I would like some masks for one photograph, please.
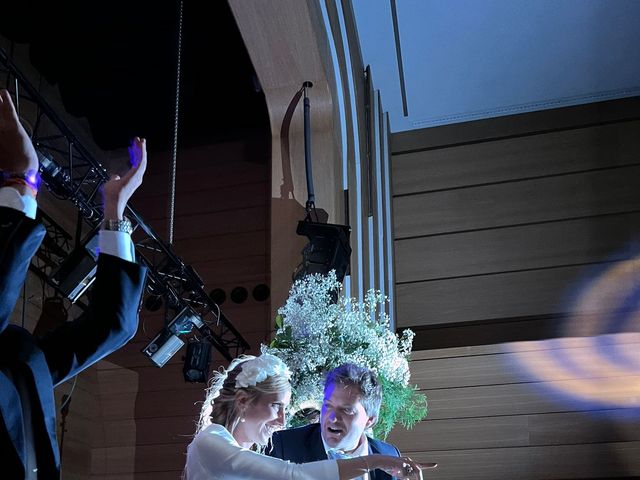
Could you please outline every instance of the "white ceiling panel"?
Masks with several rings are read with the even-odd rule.
[[[381,92],[384,109],[389,111],[392,131],[396,132],[512,114],[640,95],[640,0],[352,0],[364,63],[371,65],[374,84]]]

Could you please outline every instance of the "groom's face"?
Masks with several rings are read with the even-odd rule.
[[[350,452],[358,447],[366,429],[374,423],[375,418],[368,416],[361,402],[362,397],[357,387],[338,383],[328,383],[325,388],[323,405],[322,405],[320,422],[321,426],[321,434],[324,441],[330,448],[336,448],[346,452]]]

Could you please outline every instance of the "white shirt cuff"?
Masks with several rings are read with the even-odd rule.
[[[100,230],[99,235],[99,252],[115,256],[130,262],[135,262],[135,248],[130,235],[124,232],[107,230]]]
[[[9,187],[0,187],[0,206],[12,208],[23,212],[28,218],[35,219],[37,211],[37,202],[35,198],[29,194],[21,195],[15,188]]]

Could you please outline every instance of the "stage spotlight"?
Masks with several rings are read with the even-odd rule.
[[[184,358],[185,362],[183,368],[183,374],[186,382],[197,383],[206,383],[208,378],[209,367],[211,360],[211,344],[206,341],[190,341],[187,346],[186,356]]]
[[[262,302],[268,299],[270,294],[270,290],[268,286],[265,284],[260,284],[256,286],[255,286],[252,293],[253,297],[256,301]]]
[[[73,303],[91,286],[95,279],[97,268],[97,252],[98,236],[94,231],[83,244],[73,250],[52,275],[51,281],[61,293]]]
[[[193,327],[201,327],[203,323],[199,316],[193,312],[190,308],[186,307],[180,312],[179,312],[169,324],[159,332],[156,336],[142,351],[156,366],[160,367],[164,366],[171,357],[183,346],[185,342],[179,338],[179,335],[190,333]]]
[[[235,303],[239,304],[245,302],[248,297],[248,292],[246,288],[242,287],[235,287],[232,291],[230,295],[232,301]]]
[[[149,295],[146,299],[144,303],[146,310],[153,312],[158,311],[163,305],[163,301],[162,296],[154,295]]]
[[[36,152],[39,162],[39,171],[48,189],[52,191],[56,196],[71,200],[77,207],[85,218],[90,219],[96,219],[102,213],[92,205],[92,201],[82,192],[77,184],[65,170],[49,155],[38,148]]]
[[[221,305],[226,299],[226,294],[224,290],[219,288],[212,289],[209,295],[211,299],[214,302],[218,305]]]
[[[337,279],[340,283],[349,271],[349,264],[351,252],[350,241],[350,227],[345,225],[325,224],[305,220],[299,222],[296,233],[308,237],[310,241],[302,251],[303,261],[293,276],[296,281],[309,274],[319,273],[325,275],[331,270],[335,270]]]

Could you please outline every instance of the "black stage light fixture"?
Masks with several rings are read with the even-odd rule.
[[[87,289],[93,284],[97,270],[97,261],[98,255],[97,251],[98,241],[98,236],[96,231],[89,235],[88,240],[77,247],[70,254],[53,273],[50,280],[59,291],[73,303],[84,294]]]
[[[159,332],[156,336],[142,351],[156,366],[163,367],[168,361],[186,343],[178,336],[190,333],[193,327],[200,328],[203,324],[201,318],[188,307],[186,307],[177,314],[171,322]]]
[[[302,251],[303,260],[294,275],[294,280],[298,280],[309,274],[321,274],[325,275],[331,270],[335,270],[338,282],[342,282],[345,275],[349,273],[349,265],[351,252],[350,241],[350,227],[346,225],[328,224],[303,220],[298,223],[296,234],[308,237],[309,242]]]
[[[187,351],[184,359],[183,374],[186,382],[197,383],[206,383],[208,378],[209,368],[211,360],[211,351],[212,345],[206,341],[190,341],[187,345]]]
[[[47,187],[55,196],[71,200],[77,207],[85,218],[98,220],[102,212],[94,206],[89,198],[82,192],[77,184],[65,170],[52,157],[37,147],[36,152],[39,162],[39,169],[42,178]]]

